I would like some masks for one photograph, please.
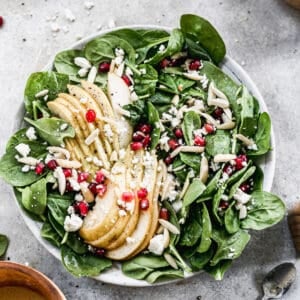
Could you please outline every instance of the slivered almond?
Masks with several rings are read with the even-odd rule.
[[[223,92],[216,88],[213,82],[211,84],[211,88],[213,93],[220,98],[224,99],[228,101],[227,97]]]
[[[252,146],[254,143],[254,141],[248,138],[242,134],[236,134],[235,137],[241,141],[247,146]]]
[[[57,158],[56,161],[59,166],[65,168],[72,168],[77,169],[81,167],[82,165],[81,163],[75,160],[69,160],[61,159]]]
[[[164,230],[164,228],[161,224],[156,231],[156,234],[162,234]]]
[[[228,119],[232,120],[232,110],[231,112],[230,108],[225,108],[224,110],[223,108],[224,114],[227,114],[225,115],[229,118]]]
[[[88,187],[88,184],[86,182],[83,182],[79,183],[81,190],[83,196],[86,202],[90,203],[94,201],[95,197],[94,199],[94,194],[92,193]]]
[[[181,170],[185,168],[187,166],[184,164],[178,167],[173,169],[172,167],[172,172],[176,172]]]
[[[168,229],[168,231],[174,234],[180,234],[180,232],[178,228],[176,226],[169,222],[163,219],[158,219],[158,221],[164,228]]]
[[[235,154],[218,154],[214,156],[214,161],[215,163],[226,162],[233,160],[237,157],[236,156]]]
[[[178,269],[178,265],[177,265],[176,261],[173,256],[172,256],[168,253],[164,253],[164,257],[165,259],[171,267],[177,270]]]
[[[229,121],[229,122],[217,125],[217,129],[222,129],[226,130],[226,129],[230,130],[228,129],[233,129],[235,126],[235,122],[231,121]]]
[[[35,158],[31,157],[21,157],[23,158],[18,158],[17,161],[24,164],[32,166],[36,166],[39,162],[39,160]]]
[[[196,153],[200,153],[204,152],[204,147],[194,146],[181,146],[177,148],[170,154],[171,158],[175,157],[176,156],[181,152],[187,152]]]
[[[203,79],[204,77],[197,72],[195,71],[188,73],[183,73],[183,75],[187,78],[192,80],[199,81]]]
[[[48,147],[47,148],[47,149],[51,154],[60,153],[64,155],[64,156],[67,160],[70,159],[70,153],[67,149],[59,147],[54,146],[50,146]]]
[[[95,66],[93,66],[90,70],[88,76],[87,81],[91,83],[94,83],[95,80],[97,75],[97,70]]]
[[[217,98],[211,98],[213,99],[209,99],[211,100],[206,103],[210,106],[217,106],[223,108],[228,108],[229,106],[229,101],[227,99]]]
[[[54,174],[53,174],[55,178],[57,178],[59,192],[62,196],[63,195],[66,189],[66,181],[63,171],[61,167],[57,167],[54,172]]]
[[[204,156],[201,158],[201,162],[199,175],[199,179],[205,184],[208,178],[208,175],[209,167],[207,158]]]
[[[163,233],[163,244],[164,248],[167,248],[169,246],[170,242],[170,235],[168,229],[164,228]]]
[[[180,98],[179,99],[179,95],[176,94],[172,99],[171,101],[173,105],[177,106],[179,102]]]
[[[219,124],[212,116],[206,113],[204,113],[200,112],[200,115],[206,119],[208,123],[212,124],[216,126],[220,125]]]
[[[130,117],[130,112],[124,109],[118,105],[117,105],[114,107],[116,112],[124,116]]]
[[[85,140],[85,144],[88,146],[92,144],[96,139],[98,137],[99,133],[100,132],[98,128],[96,128]]]
[[[189,186],[190,182],[190,175],[189,173],[187,177],[186,175],[186,177],[183,187],[179,196],[179,199],[182,199],[184,196]]]
[[[239,211],[239,219],[243,219],[246,218],[247,214],[247,207],[245,205],[241,205]]]

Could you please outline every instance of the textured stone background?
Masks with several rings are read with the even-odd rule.
[[[75,42],[77,38],[83,37],[108,24],[109,20],[114,19],[117,25],[138,24],[150,24],[165,25],[174,27],[178,25],[179,16],[184,13],[195,13],[208,18],[217,28],[226,42],[229,55],[239,62],[254,80],[263,95],[272,116],[276,136],[277,148],[276,170],[273,191],[286,200],[289,207],[299,199],[299,181],[300,176],[299,159],[300,140],[299,136],[300,120],[300,13],[288,7],[280,0],[184,0],[147,1],[111,0],[94,1],[95,7],[89,11],[84,8],[84,1],[75,0],[61,1],[47,0],[14,0],[10,1],[0,0],[0,13],[5,19],[5,26],[0,29],[0,85],[1,89],[0,106],[0,155],[4,152],[5,144],[12,131],[16,111],[21,104],[25,81],[29,74],[41,68],[53,54]],[[12,241],[7,254],[11,260],[23,263],[27,262],[53,279],[69,299],[195,299],[200,295],[205,299],[241,299],[248,300],[257,298],[260,292],[259,283],[264,273],[277,264],[284,261],[295,261],[295,254],[285,220],[273,228],[254,234],[250,244],[221,282],[216,282],[203,273],[191,279],[167,286],[144,288],[128,288],[109,285],[90,279],[75,279],[64,270],[61,263],[40,246],[24,223],[17,208],[8,186],[0,181],[0,232],[8,235]],[[284,299],[300,299],[300,275],[297,281]],[[54,37],[47,18],[57,16],[56,22],[62,29]],[[71,24],[66,20],[64,12],[65,8],[70,8],[77,19]]]

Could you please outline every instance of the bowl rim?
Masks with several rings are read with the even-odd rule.
[[[202,273],[202,271],[187,273],[184,274],[184,278],[168,280],[151,284],[144,280],[139,280],[128,277],[123,274],[118,263],[114,263],[112,268],[92,278],[103,282],[120,286],[143,287],[158,285],[163,285],[177,282],[196,275]],[[252,95],[258,100],[260,107],[260,111],[269,113],[267,106],[262,95],[254,82],[247,73],[236,61],[226,54],[219,67],[235,81],[246,86]],[[61,49],[51,56],[48,62],[40,71],[47,71],[52,69],[55,56],[58,53],[62,51],[74,49],[80,49],[88,42],[95,38],[106,34],[116,30],[127,29],[153,29],[164,30],[168,32],[172,31],[172,27],[155,25],[135,24],[137,25],[128,25],[115,27],[110,29],[106,29],[95,32],[72,44],[69,47]],[[271,141],[270,139],[271,148],[270,152],[262,158],[260,164],[263,163],[267,167],[267,171],[264,170],[264,180],[263,184],[264,190],[269,191],[271,190],[275,172],[276,156],[275,136],[272,123],[271,125]],[[22,208],[18,201],[16,200],[18,206],[21,214],[26,224],[35,237],[43,247],[62,263],[59,250],[41,237],[37,223],[37,222],[31,219]],[[19,116],[23,116],[25,111],[23,102],[22,102],[15,118],[14,131],[19,129],[23,121]],[[12,193],[14,198],[16,198],[13,192]]]
[[[1,273],[1,269],[9,270],[13,270],[19,272],[25,273],[31,277],[36,281],[41,280],[45,283],[47,288],[53,297],[53,293],[55,292],[55,297],[61,297],[56,299],[66,300],[66,298],[58,286],[48,277],[46,275],[30,266],[27,266],[16,262],[8,261],[0,261],[0,271]]]

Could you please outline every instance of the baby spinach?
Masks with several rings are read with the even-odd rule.
[[[218,223],[222,225],[223,223],[223,222],[219,215],[219,205],[223,194],[226,189],[226,184],[223,183],[218,189],[216,193],[214,194],[213,198],[212,207],[212,211],[213,215],[218,222]]]
[[[60,146],[64,144],[64,138],[69,137],[74,137],[75,135],[75,131],[73,127],[65,122],[64,120],[52,117],[50,118],[42,118],[35,121],[28,118],[24,118],[26,122],[30,124],[35,127],[40,137],[46,141],[51,145],[56,146]],[[65,126],[63,125],[67,124],[67,128],[65,129],[61,129],[61,126]]]
[[[197,252],[201,253],[205,253],[210,247],[212,242],[211,239],[212,229],[212,225],[207,207],[206,207],[205,203],[202,203],[203,208],[202,209],[202,230],[201,241],[198,247]]]
[[[217,249],[215,254],[210,263],[211,266],[216,266],[220,261],[229,259],[233,260],[240,256],[250,239],[250,235],[245,231],[240,229],[240,230],[230,236],[225,230],[213,230],[212,238],[217,244]]]
[[[232,260],[223,260],[214,266],[206,265],[205,267],[205,271],[209,274],[216,280],[222,280],[225,273],[230,267],[232,263]]]
[[[140,72],[140,74],[134,74],[134,83],[135,81],[134,89],[137,95],[141,98],[147,98],[155,94],[156,85],[158,80],[158,74],[156,70],[150,65],[144,64],[140,65],[139,65],[138,69]]]
[[[57,194],[49,194],[47,200],[47,206],[51,214],[54,218],[57,223],[63,226],[64,224],[65,217],[67,216],[67,210],[69,206],[70,206],[72,202],[72,198],[69,196],[65,196],[67,195],[62,196]]]
[[[230,153],[231,147],[231,136],[229,132],[224,130],[217,130],[215,134],[207,135],[206,138],[206,145],[205,149],[206,153],[210,156],[214,156],[218,154],[226,154]]]
[[[184,276],[184,274],[182,270],[181,269],[175,270],[171,268],[167,268],[169,269],[155,271],[148,275],[146,279],[149,283],[153,283],[159,280],[174,279],[183,278]]]
[[[145,101],[141,100],[137,100],[132,103],[127,105],[122,106],[124,107],[122,108],[125,109],[130,112],[130,117],[128,117],[128,119],[133,126],[137,125],[141,119],[147,119]]]
[[[22,191],[22,204],[25,209],[34,214],[40,216],[42,216],[46,208],[47,199],[46,180],[43,178],[29,186],[26,186]]]
[[[61,255],[63,264],[68,271],[73,275],[77,277],[88,276],[96,276],[106,269],[111,267],[112,263],[109,259],[97,257],[91,254],[86,254],[80,255],[71,250],[68,246],[63,245],[61,248]]]
[[[161,129],[160,128],[160,120],[159,115],[156,109],[152,103],[150,102],[147,103],[148,115],[148,120],[152,127],[151,138],[151,149],[155,149],[158,143],[159,142]]]
[[[183,207],[186,207],[193,203],[196,199],[200,197],[204,191],[205,191],[206,187],[199,178],[194,178],[192,182],[189,186],[184,196],[183,201]]]
[[[53,245],[59,248],[60,246],[61,237],[60,236],[54,229],[49,221],[45,221],[41,229],[41,237],[42,237],[48,241]]]
[[[201,128],[201,120],[199,116],[200,115],[193,111],[189,111],[185,113],[183,121],[183,127],[182,127],[185,143],[186,141],[187,145],[193,146],[194,144],[194,131]]]
[[[174,94],[179,94],[183,93],[188,89],[196,84],[196,82],[192,80],[190,80],[181,76],[175,76],[172,74],[162,73],[159,75],[158,82],[159,84],[157,88],[161,91],[168,92]]]
[[[207,20],[196,15],[186,14],[181,16],[180,22],[180,26],[182,31],[185,35],[188,34],[194,36],[202,47],[207,51],[214,62],[218,64],[222,61],[225,56],[226,52],[226,48],[224,43],[221,37],[215,28]]]
[[[196,252],[189,260],[190,263],[194,271],[198,271],[204,268],[209,262],[213,256],[214,255],[214,251],[212,247],[205,252],[203,253]]]
[[[31,74],[26,84],[24,95],[24,100],[26,111],[31,115],[33,115],[33,102],[37,100],[35,96],[38,92],[46,89],[49,91],[47,100],[52,100],[56,98],[59,93],[67,91],[67,85],[69,82],[69,76],[55,72],[49,71],[47,72],[39,72]]]
[[[0,258],[5,254],[8,247],[9,241],[7,236],[2,234],[0,234]]]
[[[199,154],[193,153],[189,153],[181,152],[179,155],[182,162],[186,164],[188,166],[192,168],[196,173],[196,175],[199,171],[200,167],[201,156]]]
[[[224,222],[226,230],[228,233],[232,234],[238,231],[240,227],[240,224],[238,214],[236,210],[234,209],[235,201],[233,201],[227,209],[226,209],[224,217]]]
[[[187,45],[187,49],[189,56],[194,58],[199,59],[210,61],[212,61],[212,59],[205,49],[197,42],[197,38],[196,38],[192,35],[187,33],[185,39]]]
[[[251,195],[251,201],[248,207],[248,211],[247,216],[241,223],[241,227],[245,229],[249,229],[260,230],[264,229],[276,224],[282,220],[286,212],[285,204],[283,202],[280,198],[270,193],[263,191],[254,191]]]
[[[218,187],[218,182],[222,174],[222,169],[220,169],[209,181],[205,190],[197,200],[197,202],[201,202],[209,199],[213,197],[214,193]]]
[[[247,165],[243,168],[235,172],[231,175],[227,181],[228,186],[230,186],[236,182],[241,179],[241,178],[252,165],[254,163],[251,161],[249,161]]]

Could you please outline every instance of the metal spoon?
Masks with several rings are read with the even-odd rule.
[[[274,299],[278,299],[282,297],[287,291],[296,278],[296,269],[293,263],[284,263],[277,266],[270,271],[265,277],[262,283],[262,288],[265,295],[260,299],[263,300]]]

